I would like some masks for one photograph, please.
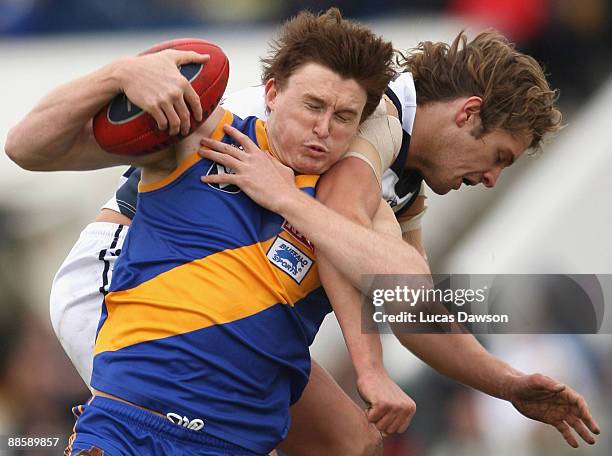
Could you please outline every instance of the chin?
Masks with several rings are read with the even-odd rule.
[[[448,193],[453,189],[449,188],[445,188],[441,189],[437,188],[432,188],[433,192],[439,195],[444,195]]]
[[[430,182],[425,179],[425,181],[428,187],[435,193],[439,195],[444,195],[450,192],[453,189],[448,185],[443,185],[442,183],[438,182]]]
[[[295,172],[302,174],[318,175],[322,174],[330,168],[329,164],[323,163],[310,163],[306,164],[303,164],[293,168]]]

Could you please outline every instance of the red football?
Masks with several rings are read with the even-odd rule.
[[[171,136],[165,131],[159,131],[157,124],[153,117],[129,101],[124,94],[120,94],[95,115],[93,122],[93,130],[96,141],[107,152],[124,155],[140,155],[163,149],[185,137],[180,135]],[[219,103],[227,84],[229,73],[229,62],[221,48],[214,44],[200,39],[178,39],[161,43],[147,50],[143,54],[153,53],[168,49],[191,51],[210,55],[210,60],[205,64],[193,63],[180,66],[180,71],[189,81],[200,98],[203,112],[203,123]],[[196,122],[192,114],[190,121],[190,134],[202,123]]]

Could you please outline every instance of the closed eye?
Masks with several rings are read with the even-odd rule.
[[[346,116],[336,114],[335,116],[340,122],[347,123],[351,121],[352,119]]]
[[[497,160],[498,164],[505,166],[503,167],[508,167],[512,165],[514,162],[514,156],[511,152],[507,152],[505,153],[500,150],[499,152],[498,150],[498,155]]]
[[[317,111],[321,109],[321,106],[313,103],[306,102],[305,104],[308,109],[315,111]]]

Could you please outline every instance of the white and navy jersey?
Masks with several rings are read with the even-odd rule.
[[[411,73],[406,72],[397,74],[391,82],[385,92],[388,98],[392,101],[398,112],[400,122],[402,126],[403,134],[400,150],[396,159],[391,165],[389,169],[384,171],[382,179],[382,196],[390,205],[397,217],[408,209],[416,199],[423,184],[422,176],[418,172],[406,170],[405,165],[408,155],[414,121],[417,107],[415,86]]]
[[[101,209],[110,209],[120,213],[128,217],[130,220],[134,218],[137,206],[138,184],[140,180],[141,172],[140,168],[130,167],[122,175],[119,180],[116,192]]]
[[[397,157],[388,170],[384,170],[382,178],[382,196],[390,205],[397,216],[401,215],[416,199],[422,184],[422,178],[418,173],[405,170],[405,164],[407,159],[414,120],[416,112],[416,93],[412,75],[408,73],[399,73],[390,83],[385,93],[394,104],[398,112],[403,131],[402,143]],[[253,115],[266,121],[268,114],[265,103],[264,86],[253,86],[233,93],[224,98],[221,103],[224,108],[243,118]],[[122,175],[115,196],[102,207],[115,210],[133,219],[137,204],[137,189],[140,178],[140,172],[134,168],[130,168]]]

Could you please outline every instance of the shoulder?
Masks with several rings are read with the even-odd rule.
[[[264,87],[262,86],[253,86],[231,93],[225,97],[221,103],[222,107],[241,117],[245,118],[250,116],[254,116],[266,120],[267,116],[265,100]]]
[[[408,72],[399,73],[389,84],[385,93],[393,103],[398,112],[399,118],[402,124],[402,129],[411,135],[416,111],[416,91],[412,74]]]

